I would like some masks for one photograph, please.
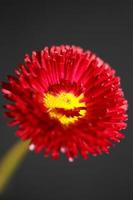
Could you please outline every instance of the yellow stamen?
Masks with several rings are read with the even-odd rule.
[[[49,114],[51,118],[57,119],[64,125],[68,125],[75,122],[76,121],[80,118],[81,118],[86,115],[86,110],[83,108],[86,108],[85,102],[81,102],[81,101],[84,97],[84,95],[82,94],[78,96],[76,96],[72,93],[68,92],[62,92],[57,95],[54,95],[48,92],[49,93],[44,94],[44,104],[48,110]],[[63,108],[65,110],[74,110],[76,108],[82,108],[79,111],[79,115],[77,116],[69,116],[69,117],[64,114],[57,112],[59,111],[55,110],[59,108]]]

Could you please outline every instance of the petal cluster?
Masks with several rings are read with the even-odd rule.
[[[89,51],[85,51],[79,47],[64,45],[59,46],[53,46],[50,48],[47,47],[38,52],[32,52],[32,56],[25,55],[24,64],[18,66],[14,76],[8,76],[8,83],[2,83],[2,91],[5,97],[9,99],[11,103],[5,105],[7,110],[6,115],[12,119],[9,124],[13,126],[18,124],[18,129],[16,133],[22,140],[30,140],[30,144],[29,149],[38,152],[43,151],[45,156],[50,156],[54,159],[58,158],[61,151],[66,155],[70,162],[80,154],[86,160],[90,154],[95,156],[102,153],[108,153],[111,146],[115,143],[119,142],[124,136],[120,131],[126,128],[126,123],[127,117],[126,113],[127,109],[127,103],[120,85],[120,78],[115,75],[115,71],[108,64],[103,61],[93,53]]]

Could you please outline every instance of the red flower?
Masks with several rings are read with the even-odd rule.
[[[49,153],[54,160],[59,156],[60,151],[66,154],[67,158],[72,162],[79,152],[83,158],[87,159],[89,154],[95,155],[100,154],[103,152],[109,153],[109,149],[115,142],[119,142],[124,136],[119,130],[126,128],[126,123],[127,117],[126,113],[127,107],[127,102],[124,97],[122,89],[120,87],[120,78],[115,75],[115,71],[107,64],[90,51],[83,51],[81,48],[73,46],[63,45],[61,46],[54,46],[50,48],[45,48],[39,52],[33,52],[31,57],[28,55],[25,56],[25,61],[24,65],[20,65],[16,71],[16,77],[8,76],[9,83],[3,83],[3,87],[2,91],[7,98],[13,102],[12,104],[7,104],[6,107],[10,112],[5,113],[14,120],[10,122],[10,125],[20,125],[16,135],[20,137],[24,140],[30,139],[31,143],[29,149],[34,150],[37,152],[44,150],[44,155],[48,157]]]

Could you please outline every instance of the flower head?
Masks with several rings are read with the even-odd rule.
[[[126,127],[126,123],[127,117],[126,113],[127,109],[127,102],[124,97],[123,92],[120,86],[120,78],[115,75],[115,70],[111,69],[111,67],[90,51],[83,51],[83,49],[73,46],[64,45],[60,46],[53,46],[50,48],[45,48],[39,52],[33,52],[31,57],[28,55],[25,56],[25,62],[15,70],[16,76],[8,76],[8,83],[3,83],[2,89],[3,95],[13,102],[5,106],[8,110],[5,115],[13,118],[9,125],[19,125],[16,134],[24,140],[29,140],[31,141],[29,149],[37,152],[44,151],[44,155],[48,157],[49,153],[53,159],[58,158],[60,152],[65,153],[70,162],[74,160],[74,158],[81,154],[83,158],[87,159],[89,154],[96,155],[104,152],[109,154],[109,149],[114,143],[119,142],[125,136],[119,131]]]

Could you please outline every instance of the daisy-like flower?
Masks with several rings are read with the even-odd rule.
[[[104,152],[109,154],[109,149],[114,143],[119,142],[125,136],[120,131],[126,127],[126,123],[127,117],[126,113],[127,109],[127,102],[124,97],[123,92],[120,86],[120,78],[115,75],[115,70],[111,69],[111,67],[90,51],[84,51],[79,47],[64,45],[61,46],[53,46],[50,48],[45,48],[39,52],[33,52],[31,57],[28,55],[25,56],[25,62],[15,70],[16,76],[8,76],[8,83],[3,83],[2,91],[6,98],[7,98],[13,102],[4,106],[9,110],[5,114],[13,119],[10,123],[10,125],[18,125],[18,129],[16,133],[23,140],[30,140],[29,149],[38,152],[43,150],[45,156],[51,155],[54,160],[59,157],[60,152],[64,153],[71,163],[80,153],[84,159],[87,159],[89,154],[91,154],[95,156]]]

